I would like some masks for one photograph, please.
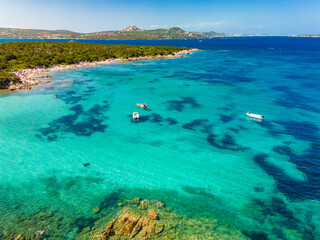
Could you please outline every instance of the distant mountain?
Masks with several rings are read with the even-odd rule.
[[[277,35],[259,34],[236,34],[218,33],[213,31],[207,32],[189,32],[182,29],[178,27],[173,27],[166,29],[143,30],[135,26],[129,26],[121,30],[105,31],[89,33],[81,33],[65,30],[43,30],[27,29],[5,28],[0,28],[0,38],[20,38],[43,39],[193,39],[202,38],[225,37],[237,37],[260,36],[275,36]],[[305,34],[295,35],[292,37],[320,37],[320,34],[315,34],[311,35]]]
[[[140,29],[135,26],[129,26],[121,30],[111,31],[105,31],[89,33],[79,33],[71,31],[63,30],[43,30],[27,29],[5,28],[0,28],[0,38],[20,38],[43,39],[68,39],[72,38],[85,39],[182,39],[205,38],[209,38],[217,36],[221,36],[224,34],[220,34],[213,32],[188,32],[178,27],[172,27],[168,29],[162,29],[146,30]]]
[[[194,38],[200,38],[203,36],[195,32],[187,32],[177,27],[173,27],[168,29],[164,29],[146,30],[140,29],[135,26],[129,26],[125,28],[125,29],[117,31],[108,31],[98,32],[85,34],[80,38],[101,39],[174,39],[189,38],[187,39]]]
[[[65,30],[44,30],[26,29],[6,28],[0,28],[0,38],[65,38],[66,36],[69,38],[75,38],[79,36],[79,33],[74,32]]]
[[[127,32],[130,31],[144,31],[140,29],[135,26],[129,26],[124,29],[120,31],[124,31]]]

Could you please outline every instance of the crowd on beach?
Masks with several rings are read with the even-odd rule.
[[[81,67],[93,66],[95,65],[108,64],[113,63],[117,61],[121,61],[121,59],[111,58],[112,59],[107,59],[103,61],[99,61],[83,62],[67,65],[57,65],[46,67],[45,66],[31,69],[25,69],[17,71],[13,71],[12,73],[13,73],[17,76],[23,81],[24,80],[30,80],[35,78],[39,76],[44,73],[47,73],[53,71],[71,69]]]

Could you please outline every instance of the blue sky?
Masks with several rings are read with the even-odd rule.
[[[165,28],[177,26],[189,31],[213,31],[231,33],[301,34],[320,33],[320,0],[203,0],[80,0],[54,0],[50,1],[42,0],[0,0],[0,27],[9,27],[43,29],[64,29],[82,32],[88,32],[122,29],[131,24],[144,29]]]

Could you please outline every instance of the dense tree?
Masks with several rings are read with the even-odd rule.
[[[9,73],[4,71],[0,71],[0,89],[4,89],[5,88],[11,83],[16,83],[20,81],[19,77],[15,76],[13,73]]]

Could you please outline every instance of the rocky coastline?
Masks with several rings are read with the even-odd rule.
[[[125,59],[117,58],[119,59],[107,59],[103,61],[86,62],[82,62],[77,64],[65,65],[57,65],[50,68],[25,69],[19,71],[14,73],[14,74],[20,78],[20,82],[10,84],[6,90],[12,91],[19,90],[30,90],[39,84],[43,84],[50,83],[49,81],[42,81],[39,79],[50,78],[54,78],[48,73],[50,72],[70,69],[86,67],[108,64],[112,64],[117,62],[124,63],[127,61],[139,61],[143,60],[166,59],[183,57],[197,51],[201,51],[198,49],[190,49],[186,50],[183,50],[170,55],[143,56],[139,57],[133,57]]]
[[[55,212],[44,209],[40,209],[32,215],[24,215],[20,217],[17,224],[22,224],[23,228],[19,231],[12,229],[8,229],[7,233],[0,234],[0,239],[17,240],[46,239],[66,239],[66,234],[73,231],[75,226],[80,227],[72,239],[79,240],[96,240],[145,239],[194,239],[231,240],[241,240],[249,239],[239,231],[220,224],[217,220],[200,217],[192,218],[176,213],[175,210],[158,200],[150,200],[137,197],[130,200],[124,199],[116,202],[107,208],[99,207],[92,208],[92,217],[85,219],[78,218],[73,220],[74,222],[66,226],[64,221],[64,217],[59,215]]]
[[[117,203],[117,214],[112,217],[109,215],[98,220],[93,227],[84,228],[75,239],[107,240],[132,239],[217,239],[227,239],[231,240],[236,239],[238,240],[247,239],[238,231],[231,230],[219,225],[217,221],[211,221],[205,218],[188,218],[175,213],[173,209],[167,206],[159,200],[154,200],[142,199],[138,197],[130,200],[125,200]],[[100,214],[100,210],[97,208],[93,209],[96,214]]]

